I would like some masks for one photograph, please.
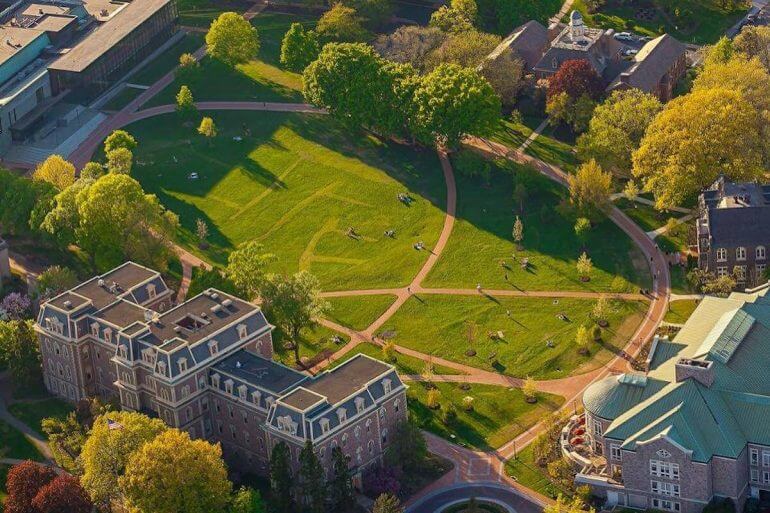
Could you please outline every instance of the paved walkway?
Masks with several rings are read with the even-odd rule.
[[[639,196],[635,196],[633,199],[635,202],[650,206],[655,206],[655,201]],[[692,209],[676,206],[669,208],[669,210],[685,214],[692,214]],[[621,198],[625,198],[625,194],[621,192],[617,192],[610,195],[611,200],[616,200]]]
[[[32,428],[18,419],[9,412],[7,406],[12,387],[9,383],[10,376],[6,373],[0,374],[0,420],[1,420],[23,434],[23,435],[38,451],[46,460],[46,464],[52,464],[53,460],[53,455],[46,440],[42,435]]]

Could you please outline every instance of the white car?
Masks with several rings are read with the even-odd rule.
[[[627,48],[622,51],[622,55],[627,57],[632,56],[638,54],[638,50],[633,48]]]
[[[632,41],[635,39],[634,38],[630,33],[626,32],[622,32],[615,34],[614,37],[616,40],[623,41]]]

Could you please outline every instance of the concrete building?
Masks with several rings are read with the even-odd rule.
[[[611,376],[591,385],[584,394],[585,417],[576,421],[584,427],[577,431],[568,427],[570,443],[562,444],[583,455],[575,457],[571,450],[565,451],[570,458],[586,463],[576,477],[576,484],[587,484],[610,505],[688,513],[698,513],[713,499],[732,499],[739,512],[748,498],[770,499],[770,351],[770,295],[766,289],[752,294],[734,293],[728,298],[705,297],[674,339],[657,339],[651,349],[648,373]]]
[[[721,177],[699,196],[699,215],[696,225],[699,267],[718,276],[734,275],[740,287],[754,287],[767,282],[766,276],[768,252],[770,245],[770,185],[761,185],[757,183],[730,183],[725,177]]]
[[[360,354],[332,370],[313,377],[273,362],[272,327],[257,306],[211,288],[179,305],[172,306],[172,294],[158,273],[130,262],[103,275],[94,278],[42,304],[36,326],[39,335],[45,383],[50,392],[71,402],[91,396],[119,398],[122,409],[145,412],[195,436],[221,443],[225,457],[234,469],[266,475],[271,448],[281,440],[289,445],[294,466],[307,439],[313,441],[320,460],[329,472],[332,448],[339,447],[351,458],[357,486],[365,469],[378,464],[398,424],[406,419],[406,389],[392,366]]]

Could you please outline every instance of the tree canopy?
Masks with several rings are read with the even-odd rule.
[[[598,98],[603,91],[603,85],[601,79],[588,61],[584,59],[565,60],[560,66],[556,73],[549,78],[547,91],[549,99],[561,93],[565,93],[573,99],[577,99],[583,95],[587,95],[594,100]]]
[[[320,51],[320,46],[316,32],[311,30],[305,30],[304,26],[300,23],[292,23],[289,29],[283,37],[281,47],[280,62],[287,68],[296,72],[302,72],[311,62],[317,58]]]
[[[733,41],[733,46],[736,51],[749,58],[757,58],[766,70],[770,71],[770,26],[758,26],[748,25],[743,28]]]
[[[363,20],[356,10],[341,3],[337,3],[330,9],[323,14],[316,25],[316,31],[320,38],[324,42],[361,42],[369,40],[372,35],[363,27]]]
[[[418,69],[422,69],[426,56],[443,42],[448,35],[434,27],[425,27],[413,25],[402,25],[391,33],[380,35],[374,42],[373,46],[383,57],[391,61],[402,63],[409,63]]]
[[[75,179],[75,166],[59,155],[51,155],[44,161],[38,165],[34,171],[32,176],[34,180],[47,182],[51,184],[58,190],[62,190],[74,183]]]
[[[448,35],[440,45],[427,55],[425,59],[425,69],[430,70],[443,63],[455,64],[466,67],[477,68],[497,46],[501,40],[499,36],[472,30]]]
[[[708,89],[700,88],[682,97],[672,100],[649,126],[639,148],[633,155],[633,174],[643,182],[644,190],[654,193],[657,208],[667,208],[680,204],[713,182],[721,172],[738,181],[750,181],[763,177],[763,154],[764,146],[756,110],[739,92],[719,87]]]
[[[268,264],[275,260],[275,255],[265,252],[263,246],[256,241],[247,241],[240,244],[228,257],[228,263],[225,273],[227,277],[235,286],[243,297],[252,300],[258,298],[266,281],[266,269]]]
[[[607,209],[610,203],[610,199],[612,176],[608,173],[604,172],[599,164],[593,159],[580,166],[575,174],[568,177],[570,196],[570,200],[577,209],[579,213],[588,217],[595,217],[598,213]]]
[[[260,46],[260,42],[257,30],[248,20],[244,19],[242,15],[234,12],[225,12],[212,22],[205,38],[208,54],[230,66],[246,63],[257,56]]]
[[[109,154],[110,152],[119,148],[124,148],[132,151],[137,147],[137,143],[135,139],[131,134],[124,130],[115,130],[104,140],[104,150],[105,154]]]

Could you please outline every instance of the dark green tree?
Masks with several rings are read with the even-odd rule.
[[[299,455],[299,482],[302,498],[306,506],[307,511],[311,513],[323,513],[325,509],[326,493],[325,478],[324,471],[314,451],[314,447],[312,441],[308,440]]]
[[[334,512],[345,512],[350,510],[354,504],[354,492],[352,484],[352,478],[349,466],[349,457],[345,455],[339,447],[335,447],[332,451],[332,462],[333,476],[329,484],[329,493]]]
[[[293,478],[290,463],[290,453],[289,448],[285,442],[279,442],[272,450],[270,461],[270,476],[272,495],[272,504],[273,508],[276,513],[293,513],[294,509],[294,504],[292,494]]]
[[[392,442],[386,453],[386,459],[389,464],[393,466],[400,466],[406,474],[417,472],[423,467],[427,453],[427,446],[423,435],[420,429],[412,420],[399,424],[392,436]]]
[[[283,37],[281,48],[280,62],[287,68],[294,71],[300,72],[319,56],[320,46],[317,34],[311,30],[306,31],[301,23],[293,23],[290,28]]]

